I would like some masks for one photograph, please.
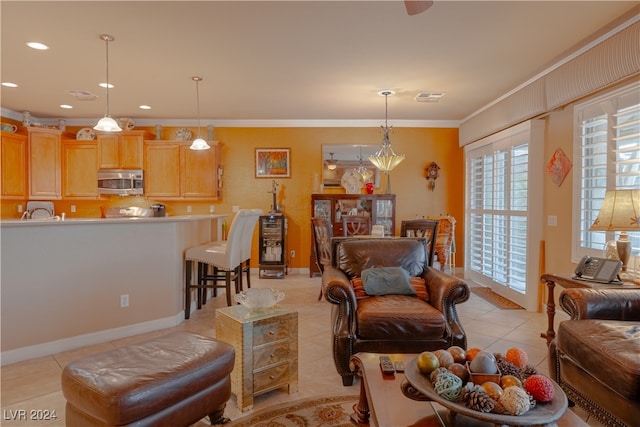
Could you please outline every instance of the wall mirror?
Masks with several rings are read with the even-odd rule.
[[[380,187],[380,172],[368,159],[369,155],[374,155],[379,148],[378,145],[338,144],[322,144],[322,184],[326,187],[342,187],[342,177],[361,165],[369,171],[372,175],[367,181],[374,182],[375,187]],[[335,168],[329,168],[331,163],[335,163]]]

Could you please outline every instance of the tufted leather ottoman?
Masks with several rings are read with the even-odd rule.
[[[75,360],[65,367],[62,374],[62,390],[67,401],[65,413],[67,426],[121,426],[133,424],[137,426],[188,426],[208,415],[213,425],[224,421],[224,409],[231,392],[230,375],[234,365],[235,352],[233,347],[223,342],[188,332],[175,332],[155,339]]]

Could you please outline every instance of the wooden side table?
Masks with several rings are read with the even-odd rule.
[[[560,286],[563,288],[592,288],[596,289],[621,288],[632,288],[637,286],[631,283],[622,285],[616,284],[604,284],[579,280],[573,279],[567,276],[552,274],[542,274],[541,279],[547,286],[548,290],[547,305],[548,327],[547,331],[540,334],[541,337],[546,339],[548,345],[555,337],[554,325],[555,311],[555,304],[554,289],[556,285]]]
[[[255,396],[286,386],[290,394],[298,390],[298,329],[297,314],[295,310],[277,307],[258,311],[252,311],[240,305],[216,309],[216,338],[231,344],[235,349],[235,365],[231,375],[232,393],[236,396],[237,406],[242,412],[252,408]]]

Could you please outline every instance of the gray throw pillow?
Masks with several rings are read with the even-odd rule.
[[[371,268],[362,270],[361,276],[366,294],[371,295],[386,295],[390,294],[405,295],[416,295],[415,291],[411,285],[409,273],[401,267],[383,267],[379,268]]]

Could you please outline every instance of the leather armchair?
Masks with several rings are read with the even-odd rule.
[[[561,307],[572,319],[560,322],[556,336],[549,346],[549,369],[551,376],[560,386],[571,401],[596,418],[606,426],[635,426],[640,418],[640,289],[607,289],[577,288],[564,290],[560,295],[559,300]]]
[[[322,277],[323,294],[332,305],[333,356],[336,368],[345,386],[353,384],[353,374],[349,366],[350,355],[360,352],[389,353],[417,353],[429,350],[444,349],[456,344],[466,349],[466,335],[456,311],[456,305],[469,299],[469,289],[466,283],[460,279],[427,266],[426,238],[367,238],[334,238],[332,244],[331,264],[325,268]],[[428,301],[415,296],[403,295],[370,296],[358,300],[350,280],[360,276],[363,269],[375,267],[393,267],[401,266],[413,277],[424,278],[428,294]]]

